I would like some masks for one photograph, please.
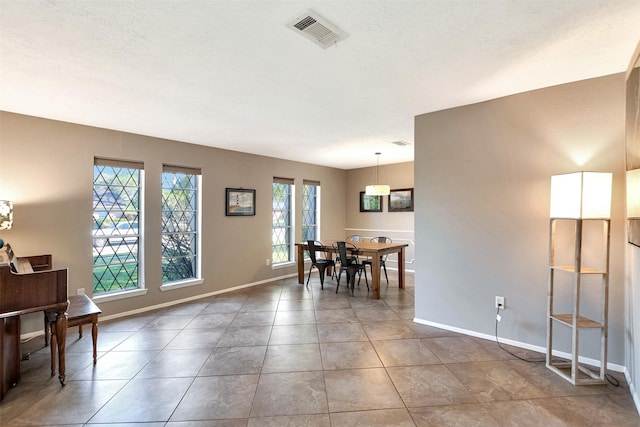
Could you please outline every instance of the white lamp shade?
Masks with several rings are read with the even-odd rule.
[[[377,196],[382,196],[389,195],[390,193],[390,186],[388,185],[384,185],[379,184],[375,185],[367,185],[365,188],[365,193],[366,195]]]
[[[610,218],[612,182],[612,174],[600,172],[578,172],[567,174],[552,176],[551,185],[550,218],[590,219],[599,218]]]
[[[636,169],[634,170],[627,171],[626,179],[627,187],[627,218],[640,218],[640,169]]]
[[[0,230],[8,230],[12,228],[13,214],[13,206],[11,201],[0,200]]]

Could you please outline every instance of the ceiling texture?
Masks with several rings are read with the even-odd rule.
[[[375,166],[377,150],[380,164],[413,161],[414,148],[413,120],[416,115],[479,102],[521,92],[625,71],[640,37],[640,0],[399,0],[343,1],[83,0],[0,0],[0,110],[344,169]],[[346,33],[349,37],[324,49],[285,25],[310,8]],[[393,141],[405,141],[410,145],[398,146]]]

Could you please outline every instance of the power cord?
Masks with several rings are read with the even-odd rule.
[[[501,319],[500,313],[500,307],[497,308],[495,327],[495,339],[497,344],[499,348],[520,360],[530,363],[539,363],[546,362],[546,358],[537,360],[535,359],[526,359],[518,355],[503,347],[502,346],[498,339],[498,324]],[[605,372],[605,379],[612,385],[616,387],[620,387],[620,382],[616,378],[609,374]]]
[[[498,324],[501,319],[500,313],[500,307],[497,308],[495,327],[495,338],[497,345],[498,343],[499,348],[513,356],[523,361],[531,363],[539,363],[546,362],[546,359],[535,359],[537,360],[530,359],[526,359],[518,355],[503,347],[502,346],[498,339]]]

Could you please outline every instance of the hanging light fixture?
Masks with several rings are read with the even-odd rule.
[[[379,184],[379,160],[380,152],[376,152],[377,159],[376,174],[375,184],[371,185],[367,185],[365,188],[365,194],[375,196],[385,196],[390,194],[390,185]]]

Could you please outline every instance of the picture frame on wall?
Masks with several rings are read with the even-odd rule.
[[[360,212],[382,212],[382,196],[374,196],[366,195],[363,190],[360,194]]]
[[[414,191],[413,187],[408,189],[396,189],[391,191],[388,197],[388,212],[414,212]]]
[[[226,188],[226,216],[255,216],[256,196],[256,189]]]

